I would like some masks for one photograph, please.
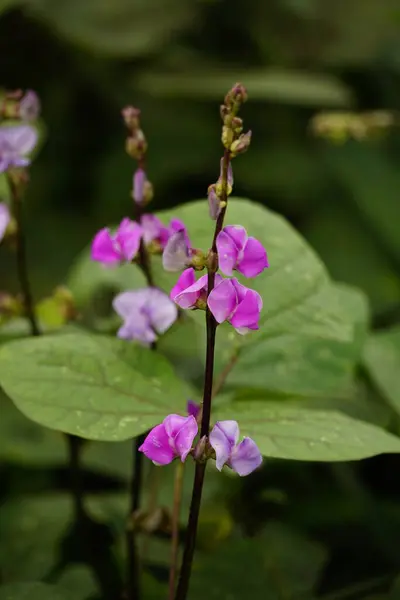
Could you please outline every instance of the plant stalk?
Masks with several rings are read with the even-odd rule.
[[[197,462],[195,472],[186,538],[181,570],[175,600],[186,600],[188,592],[194,554],[196,541],[202,494],[206,466],[206,462]],[[206,357],[200,437],[209,435],[213,389],[215,345],[217,322],[207,306],[206,313],[206,332],[207,336]],[[222,189],[221,199],[222,208],[217,219],[212,245],[211,252],[217,255],[217,249],[216,244],[217,238],[223,227],[228,197],[227,191],[228,183],[228,172],[230,160],[230,152],[226,149],[224,153],[221,177]],[[214,287],[216,269],[208,269],[208,277],[207,298]]]

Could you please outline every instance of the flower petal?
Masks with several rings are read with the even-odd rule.
[[[166,271],[171,272],[178,271],[186,267],[189,259],[189,249],[187,245],[186,238],[187,237],[183,229],[172,234],[167,243],[163,251],[162,260],[163,267]]]
[[[223,230],[217,236],[216,244],[218,255],[218,261],[220,270],[227,276],[232,276],[233,270],[237,264],[239,251],[233,239]]]
[[[239,428],[237,422],[232,420],[225,421],[218,421],[213,428],[209,436],[209,441],[216,454],[216,463],[217,469],[221,471],[225,463],[229,461],[231,454],[233,448],[237,442],[239,437]]]
[[[133,198],[136,203],[140,205],[143,203],[144,197],[144,187],[146,180],[146,175],[144,169],[139,168],[134,172],[133,183]]]
[[[266,268],[269,266],[266,252],[261,242],[252,237],[249,237],[245,246],[242,259],[238,261],[237,270],[246,277],[254,277],[261,273]]]
[[[9,149],[20,155],[24,155],[30,153],[37,144],[38,136],[36,129],[29,125],[19,125],[17,126],[4,126],[0,128],[0,145],[6,144]]]
[[[195,282],[195,272],[193,268],[189,268],[182,272],[175,285],[172,289],[170,293],[170,297],[174,302],[177,295],[185,290]]]
[[[175,456],[174,451],[169,442],[169,437],[166,431],[164,424],[161,424],[156,426],[150,431],[142,445],[140,446],[139,451],[143,452],[146,456],[148,458],[158,465],[165,465],[171,463]]]
[[[192,400],[189,399],[187,402],[187,411],[188,415],[191,415],[197,419],[198,416],[200,412],[200,405]]]
[[[142,227],[137,223],[125,217],[121,222],[116,235],[116,240],[121,248],[123,257],[129,263],[136,255],[139,249],[142,235]]]
[[[113,237],[112,237],[108,228],[104,228],[97,233],[92,242],[91,251],[91,258],[96,261],[111,265],[119,263],[121,259],[120,253],[115,248],[115,243]]]
[[[230,460],[230,467],[241,476],[245,476],[249,474],[260,466],[262,462],[262,456],[255,442],[250,438],[244,437],[243,441],[233,449]]]
[[[168,229],[154,214],[146,214],[141,217],[141,224],[143,231],[143,240],[147,245],[153,241],[158,241],[163,248],[168,241],[169,235]]]
[[[186,309],[194,307],[197,301],[200,297],[203,292],[207,289],[207,275],[202,276],[190,286],[183,290],[175,296],[174,300],[181,308]],[[191,270],[194,272],[192,268]]]
[[[216,193],[215,184],[209,186],[208,191],[209,214],[212,220],[216,220],[220,212],[220,201]]]
[[[6,230],[11,218],[9,209],[7,205],[3,202],[1,202],[0,205],[0,241],[2,240],[6,231]]]
[[[248,238],[246,229],[242,226],[238,225],[229,225],[224,227],[223,231],[231,237],[236,246],[238,251],[241,252],[244,248],[246,244]]]
[[[174,439],[175,449],[177,453],[181,458],[182,462],[184,462],[192,448],[193,442],[198,432],[198,425],[196,420],[193,415],[189,415],[182,424],[178,432],[175,434]],[[167,431],[169,429],[166,427]]]
[[[176,306],[165,293],[157,288],[147,288],[147,306],[146,308],[152,328],[156,330],[160,334],[161,334],[168,330],[178,317],[178,311]]]
[[[221,323],[229,318],[235,310],[237,306],[237,294],[231,279],[224,279],[212,290],[208,297],[207,303],[209,308],[217,322]]]
[[[246,330],[257,330],[260,313],[263,304],[261,296],[255,291],[242,286],[246,291],[243,299],[239,303],[229,321],[238,332],[242,334],[246,332]],[[237,285],[241,285],[238,281]]]

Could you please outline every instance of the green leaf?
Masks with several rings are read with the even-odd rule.
[[[66,590],[60,586],[46,584],[39,582],[29,582],[24,583],[12,583],[4,585],[0,587],[0,600],[75,600],[76,597],[68,590]]]
[[[257,400],[243,400],[217,406],[212,417],[218,420],[233,419],[239,422],[241,435],[248,436],[254,439],[263,455],[269,457],[297,460],[328,461],[344,461],[360,459],[384,453],[400,453],[400,438],[390,434],[380,428],[365,422],[354,419],[335,411],[314,410],[303,406],[301,401],[267,401],[261,397]]]
[[[309,73],[279,69],[246,71],[241,73],[236,70],[230,74],[225,67],[223,70],[202,72],[158,73],[150,72],[141,76],[138,82],[139,89],[144,90],[152,96],[188,98],[218,100],[224,96],[234,81],[245,81],[247,90],[253,101],[260,100],[321,107],[321,105],[339,107],[349,106],[352,102],[351,92],[337,78],[327,75]]]
[[[132,438],[147,430],[160,421],[169,413],[184,411],[189,391],[177,377],[167,360],[155,352],[121,340],[85,334],[67,334],[12,342],[0,348],[0,381],[5,391],[24,414],[36,422],[51,428],[90,439],[116,441]]]
[[[364,363],[372,379],[380,391],[394,409],[400,414],[400,325],[391,329],[371,335],[365,346],[364,357]]]
[[[311,541],[278,523],[271,522],[263,531],[261,535],[245,539],[230,539],[228,543],[204,559],[199,558],[193,571],[190,589],[190,598],[198,600],[204,596],[204,580],[207,579],[207,596],[210,600],[219,599],[241,600],[245,598],[256,600],[273,600],[307,598],[316,582],[318,576],[326,561],[326,552],[320,544]],[[241,570],[232,566],[241,564]]]

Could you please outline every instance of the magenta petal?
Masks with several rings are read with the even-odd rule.
[[[188,400],[187,403],[187,411],[188,415],[192,415],[193,417],[197,419],[198,416],[200,411],[200,405],[192,400]]]
[[[249,237],[245,246],[242,259],[238,261],[237,270],[247,277],[254,277],[261,273],[266,268],[269,266],[266,252],[263,246],[259,241],[252,237]]]
[[[233,449],[230,460],[230,465],[234,471],[238,473],[241,476],[245,476],[249,474],[260,466],[262,462],[262,456],[255,442],[251,438],[245,437],[242,442]]]
[[[190,286],[195,282],[195,274],[194,269],[188,268],[181,274],[177,281],[175,285],[172,289],[170,293],[170,298],[175,301],[175,298],[182,292]]]
[[[240,333],[245,333],[247,329],[252,330],[258,330],[258,323],[260,316],[260,312],[262,308],[262,300],[260,295],[253,290],[248,289],[242,301],[240,302],[232,316],[229,320],[235,329]]]
[[[121,255],[115,248],[115,243],[108,229],[104,228],[97,233],[93,240],[91,248],[91,258],[96,261],[111,265],[116,264],[121,261]]]
[[[243,250],[246,244],[248,238],[246,230],[243,226],[237,225],[229,225],[224,227],[223,231],[228,235],[229,235],[235,244],[239,252]]]
[[[218,259],[219,267],[224,274],[228,276],[232,276],[233,270],[235,268],[238,258],[238,250],[236,245],[233,239],[223,230],[218,234],[216,242],[217,249],[218,255]]]
[[[217,322],[221,323],[229,318],[234,311],[237,305],[237,294],[231,279],[224,279],[212,290],[208,297],[207,303],[209,308]]]
[[[205,290],[207,289],[207,275],[204,275],[187,288],[183,290],[175,296],[174,300],[180,307],[184,309],[188,309],[194,307],[197,301]],[[194,269],[190,269],[194,273]],[[183,272],[186,273],[187,270]]]
[[[176,452],[181,458],[182,462],[184,462],[192,447],[194,439],[198,432],[198,425],[194,416],[190,415],[187,417],[179,417],[179,415],[170,415],[164,422],[167,431],[169,434],[169,426],[171,427],[171,431],[174,442]],[[171,425],[167,424],[167,420],[172,416]],[[177,417],[184,420],[181,420],[179,427]]]
[[[210,443],[216,454],[216,463],[217,469],[221,471],[224,464],[229,461],[233,447],[237,442],[239,435],[239,428],[236,421],[228,420],[226,421],[221,421],[217,422],[210,433],[209,438]]]
[[[116,240],[122,250],[123,258],[129,262],[135,257],[139,249],[142,235],[142,229],[139,224],[127,218],[125,218],[121,223],[117,231]]]
[[[0,205],[0,241],[2,240],[6,231],[6,230],[11,218],[9,209],[7,205],[3,202],[1,202]]]
[[[143,231],[143,238],[145,243],[148,244],[155,240],[157,240],[163,248],[169,237],[168,228],[164,226],[162,222],[153,214],[144,214],[141,219],[141,224]]]
[[[165,465],[171,463],[175,456],[174,451],[170,444],[169,439],[164,424],[161,424],[156,426],[150,431],[142,445],[140,446],[139,451],[143,452],[146,456],[148,458],[158,465]]]

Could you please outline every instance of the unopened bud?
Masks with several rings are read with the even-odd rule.
[[[18,115],[21,120],[29,122],[37,119],[40,113],[40,101],[36,93],[32,90],[28,90],[22,98],[18,106]]]
[[[227,94],[225,98],[225,105],[229,108],[233,108],[233,104],[240,105],[247,101],[248,97],[246,88],[240,83],[236,83],[232,88]]]
[[[234,157],[247,151],[250,145],[251,141],[252,132],[248,131],[247,133],[241,135],[237,140],[233,142],[230,148],[231,156]]]
[[[193,456],[196,462],[206,462],[206,461],[208,457],[208,441],[207,436],[203,436],[198,442],[195,447],[193,451]]]
[[[222,129],[222,135],[221,140],[222,138],[222,144],[223,144],[225,148],[230,149],[234,139],[234,134],[230,126],[224,125]]]
[[[204,269],[205,267],[206,261],[206,257],[201,249],[191,249],[190,254],[190,266],[196,270],[196,271],[200,271]]]
[[[220,210],[220,201],[218,196],[216,192],[216,184],[213,184],[208,187],[208,193],[209,213],[212,220],[217,220]]]
[[[127,154],[136,160],[142,159],[147,150],[147,143],[143,133],[141,130],[137,130],[133,136],[129,136],[126,141],[126,150]]]
[[[133,106],[127,106],[121,111],[126,127],[133,131],[139,128],[140,118],[141,111]]]
[[[234,117],[232,118],[231,127],[236,137],[242,133],[243,127],[243,121],[241,118],[237,117]]]

